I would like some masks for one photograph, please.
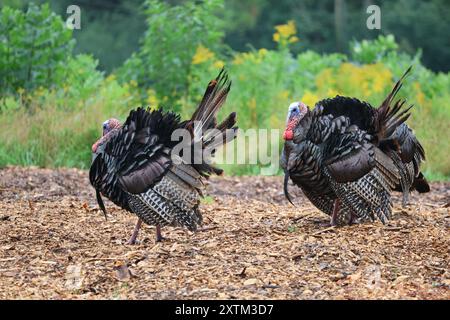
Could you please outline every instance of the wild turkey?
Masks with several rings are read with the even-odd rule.
[[[377,110],[368,103],[354,98],[338,96],[317,102],[314,109],[310,110],[305,104],[298,102],[289,105],[286,128],[283,136],[285,141],[281,159],[281,165],[285,172],[284,189],[287,199],[292,202],[287,189],[290,177],[294,184],[300,187],[307,198],[319,209],[331,217],[331,225],[344,225],[377,217],[385,224],[390,217],[392,204],[390,194],[392,190],[403,191],[403,204],[407,204],[409,192],[414,189],[420,192],[428,192],[430,188],[419,168],[425,157],[423,148],[409,127],[404,123],[410,115],[409,111],[412,106],[404,109],[405,101],[399,100],[393,104],[396,95],[402,86],[402,81],[412,68],[409,68]]]
[[[138,232],[142,222],[156,226],[157,242],[162,240],[160,227],[168,225],[186,227],[194,232],[201,223],[203,218],[198,207],[204,187],[204,179],[213,174],[221,174],[222,170],[211,165],[209,155],[213,156],[216,149],[234,139],[237,133],[236,114],[232,113],[221,123],[217,125],[216,114],[224,103],[232,85],[223,69],[216,79],[210,82],[199,105],[190,120],[181,122],[178,115],[160,110],[151,111],[140,108],[131,112],[123,125],[116,119],[106,120],[103,125],[103,136],[92,146],[93,160],[89,174],[91,184],[95,189],[99,206],[106,215],[105,207],[101,198],[102,194],[120,207],[136,214],[139,218],[133,234],[128,243],[135,243]],[[172,138],[177,129],[182,129],[181,133],[188,133],[188,141],[179,142]],[[181,150],[179,154],[174,149]]]

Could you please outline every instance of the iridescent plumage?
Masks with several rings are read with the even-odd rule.
[[[392,190],[403,191],[405,205],[410,191],[415,189],[420,192],[429,192],[429,186],[420,171],[420,163],[425,159],[424,150],[415,136],[405,123],[411,107],[403,108],[405,101],[392,102],[402,85],[402,81],[410,69],[403,76],[377,110],[369,104],[358,99],[338,96],[332,99],[327,99],[317,102],[314,109],[296,114],[291,105],[288,112],[287,126],[281,164],[286,173],[285,189],[288,177],[301,188],[308,199],[319,209],[332,217],[331,221],[332,225],[343,225],[358,221],[372,220],[378,217],[384,224],[391,216],[392,204],[390,194]]]
[[[237,133],[236,114],[232,112],[221,124],[217,125],[216,114],[225,101],[231,85],[226,73],[222,70],[218,77],[210,82],[202,100],[191,119],[181,122],[178,115],[160,110],[151,111],[140,108],[132,111],[123,125],[114,119],[105,122],[103,129],[104,136],[92,146],[93,162],[90,169],[90,181],[96,190],[100,207],[104,210],[101,194],[122,208],[136,214],[140,219],[129,243],[134,243],[141,221],[157,227],[157,241],[162,239],[158,228],[168,225],[185,227],[194,232],[202,222],[199,206],[204,187],[204,179],[211,174],[219,174],[223,171],[209,164],[209,159],[203,157],[203,151],[214,154],[215,149],[234,139]],[[172,154],[173,149],[180,142],[172,140],[172,135],[177,128],[184,130],[194,139],[186,146],[194,150],[192,158],[185,159]],[[201,161],[197,163],[194,158],[198,149],[194,148],[194,143],[200,143]],[[209,129],[216,129],[214,134],[207,134]]]

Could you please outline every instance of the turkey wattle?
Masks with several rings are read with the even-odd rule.
[[[123,125],[116,119],[107,120],[103,125],[103,136],[92,146],[93,160],[90,170],[90,182],[96,190],[97,200],[101,209],[106,213],[101,194],[122,208],[136,214],[139,219],[129,243],[135,242],[142,221],[157,228],[157,242],[162,239],[159,227],[168,225],[185,227],[193,231],[202,223],[202,216],[199,210],[199,205],[204,187],[204,181],[210,174],[221,174],[223,171],[211,165],[210,160],[206,155],[214,155],[216,149],[234,139],[237,133],[236,114],[232,113],[221,123],[217,125],[216,114],[224,103],[232,85],[223,69],[218,77],[209,83],[202,100],[190,120],[181,122],[178,115],[160,110],[150,111],[139,108],[131,112]],[[192,140],[186,147],[193,151],[187,162],[185,156],[172,154],[173,149],[180,142],[171,140],[172,133],[177,129],[186,129]]]
[[[431,189],[420,171],[420,164],[425,158],[424,149],[408,126],[404,123],[410,115],[409,111],[412,106],[404,108],[405,100],[393,101],[402,85],[402,81],[411,69],[410,67],[398,82],[379,108],[375,108],[366,102],[353,98],[339,96],[317,102],[312,111],[305,104],[298,102],[290,104],[284,136],[285,142],[281,158],[281,165],[285,173],[284,189],[286,197],[291,201],[287,188],[289,179],[296,185],[300,187],[307,198],[319,209],[331,217],[331,225],[343,225],[378,217],[384,224],[391,217],[392,205],[390,194],[392,190],[403,191],[403,204],[406,205],[410,191],[427,192]]]

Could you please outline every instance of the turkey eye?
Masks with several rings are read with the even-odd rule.
[[[103,128],[104,130],[107,129],[107,124],[103,124]]]

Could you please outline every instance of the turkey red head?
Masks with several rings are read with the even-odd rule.
[[[102,125],[102,136],[97,142],[93,144],[92,149],[93,154],[98,152],[99,145],[100,146],[104,144],[104,143],[108,141],[110,136],[111,136],[111,133],[115,131],[121,127],[121,124],[118,119],[113,118],[106,120]]]
[[[286,140],[293,140],[294,136],[294,132],[295,128],[302,118],[307,114],[308,110],[308,108],[304,103],[300,102],[295,102],[291,104],[290,104],[286,121],[286,128],[283,135],[283,139]]]

